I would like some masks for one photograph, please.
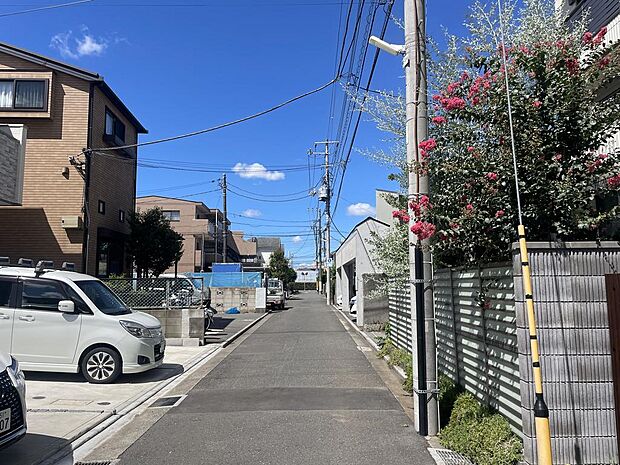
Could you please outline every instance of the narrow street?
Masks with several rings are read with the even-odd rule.
[[[304,293],[290,301],[287,309],[274,314],[232,352],[191,390],[180,405],[171,409],[138,440],[121,455],[120,465],[157,464],[315,464],[433,464],[424,439],[416,435],[413,426],[394,396],[386,386],[336,316],[316,293]]]

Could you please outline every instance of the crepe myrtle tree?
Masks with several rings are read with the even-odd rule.
[[[610,224],[619,214],[618,206],[604,210],[597,208],[596,201],[617,193],[620,183],[620,166],[617,154],[599,149],[620,129],[620,94],[605,95],[605,89],[620,77],[620,48],[606,41],[606,27],[594,34],[586,31],[584,22],[567,26],[563,18],[557,14],[552,1],[530,0],[517,16],[510,7],[506,21],[510,25],[507,43],[502,44],[497,34],[499,23],[496,12],[475,3],[467,39],[452,38],[446,51],[437,56],[438,61],[450,66],[435,66],[436,93],[432,96],[431,137],[420,143],[422,161],[412,169],[428,172],[431,179],[431,200],[423,198],[409,206],[417,220],[414,226],[424,237],[433,237],[433,248],[439,261],[449,265],[507,259],[518,222],[504,72],[507,72],[512,101],[518,171],[524,221],[530,240],[548,240],[552,238],[571,240],[603,238],[611,235]],[[504,50],[507,56],[506,71],[501,57]]]
[[[443,49],[436,47],[429,65],[431,89],[429,120],[430,137],[420,143],[421,163],[405,167],[430,176],[430,197],[423,197],[393,213],[404,226],[413,215],[413,231],[421,238],[430,237],[436,264],[463,265],[504,260],[510,257],[511,243],[516,239],[517,211],[502,51],[507,54],[507,71],[512,101],[516,152],[524,222],[530,240],[588,240],[613,238],[612,224],[620,212],[617,203],[620,180],[619,153],[601,149],[620,128],[620,94],[609,91],[620,78],[620,47],[608,40],[606,27],[594,33],[586,32],[587,19],[567,25],[564,18],[557,13],[552,0],[528,0],[519,11],[513,1],[504,11],[506,44],[500,40],[498,9],[474,2],[465,37],[447,36]],[[378,242],[375,247],[376,254],[388,255]],[[394,159],[394,167],[402,166],[401,152]]]

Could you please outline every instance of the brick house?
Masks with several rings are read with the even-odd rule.
[[[86,169],[86,158],[82,153],[83,148],[98,149],[134,144],[147,131],[99,75],[4,43],[0,43],[0,134],[21,135],[23,157],[23,183],[19,188],[19,201],[8,202],[14,206],[0,206],[0,256],[8,256],[14,261],[21,257],[37,260],[48,259],[60,264],[65,261],[75,263],[77,269],[98,276],[127,272],[131,267],[125,249],[125,241],[129,231],[127,217],[134,211],[137,158],[136,148],[113,150],[99,153],[95,150],[90,157],[90,170]]]
[[[208,208],[203,202],[160,196],[145,196],[137,198],[136,207],[138,211],[145,211],[156,207],[162,209],[164,215],[168,218],[173,229],[184,236],[183,255],[177,266],[177,273],[193,272],[209,271],[213,263],[223,262],[224,227],[225,219],[221,210]],[[240,257],[235,247],[230,233],[229,233],[227,254],[229,262],[238,262]],[[175,272],[173,267],[166,272]]]

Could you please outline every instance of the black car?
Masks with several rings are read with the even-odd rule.
[[[0,448],[5,447],[22,438],[26,433],[27,428],[26,423],[26,411],[25,396],[26,392],[25,379],[24,375],[19,366],[18,362],[12,357],[4,352],[0,352]]]

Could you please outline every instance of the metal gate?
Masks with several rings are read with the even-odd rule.
[[[605,276],[606,284],[609,323],[613,374],[614,383],[615,409],[618,444],[618,449],[620,452],[620,274],[610,274]]]

